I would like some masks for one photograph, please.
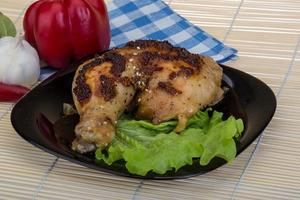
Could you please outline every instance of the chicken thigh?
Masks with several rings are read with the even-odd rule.
[[[185,128],[187,119],[201,109],[213,102],[221,92],[221,88],[222,68],[210,58],[191,53],[182,48],[174,47],[169,43],[149,40],[140,40],[127,43],[123,48],[115,48],[79,66],[73,81],[73,97],[76,108],[80,115],[80,123],[75,127],[76,139],[73,141],[72,148],[80,153],[84,153],[95,150],[97,148],[104,148],[113,140],[115,133],[115,126],[118,118],[129,105],[132,101],[136,100],[137,109],[136,114],[137,118],[150,120],[156,124],[174,118],[178,119],[178,124],[174,131],[180,132]]]

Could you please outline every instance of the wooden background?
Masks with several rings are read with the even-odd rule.
[[[228,63],[232,67],[245,71],[261,79],[269,85],[276,94],[278,105],[276,113],[271,123],[259,138],[243,153],[233,162],[207,174],[189,179],[169,181],[158,181],[130,179],[112,175],[89,169],[69,162],[46,153],[21,139],[12,128],[10,121],[10,112],[13,105],[8,103],[0,103],[0,199],[48,199],[164,199],[290,199],[300,199],[300,104],[300,0],[294,0],[181,0],[167,0],[166,2],[177,12],[227,44],[239,50],[239,59]],[[12,19],[20,31],[22,31],[22,20],[25,9],[34,1],[31,0],[0,0],[0,10]]]

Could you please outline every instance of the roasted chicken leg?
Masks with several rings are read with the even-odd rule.
[[[80,123],[75,127],[76,139],[73,141],[72,148],[81,153],[92,151],[96,148],[104,148],[113,140],[115,133],[115,126],[118,118],[129,105],[132,101],[136,101],[137,108],[136,117],[142,119],[148,119],[156,124],[174,118],[178,118],[178,124],[174,131],[180,132],[185,128],[187,119],[199,110],[212,103],[219,95],[222,91],[221,88],[222,68],[210,58],[191,53],[184,49],[172,46],[171,43],[148,40],[137,40],[139,41],[130,42],[122,48],[116,48],[109,51],[100,56],[90,60],[79,66],[73,81],[73,98],[77,109],[80,115]]]

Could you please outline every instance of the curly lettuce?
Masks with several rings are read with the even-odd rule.
[[[169,170],[173,169],[177,170],[183,166],[192,164],[194,158],[200,158],[200,165],[207,165],[214,157],[218,157],[222,158],[228,162],[232,161],[236,155],[236,146],[234,138],[240,136],[244,128],[243,123],[241,119],[235,119],[232,115],[224,121],[222,112],[212,111],[208,109],[205,111],[199,111],[189,119],[185,130],[178,134],[172,131],[176,127],[177,121],[173,120],[156,125],[147,121],[131,119],[127,117],[123,117],[118,121],[116,134],[115,138],[106,150],[96,150],[96,159],[101,160],[110,165],[116,161],[123,159],[126,163],[126,167],[130,173],[144,176],[150,171],[160,174],[164,174]]]

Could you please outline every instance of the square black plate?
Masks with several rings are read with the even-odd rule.
[[[74,136],[73,128],[79,116],[75,116],[62,120],[63,110],[63,103],[73,103],[71,92],[71,85],[75,70],[71,68],[59,72],[50,77],[31,91],[25,96],[14,106],[11,116],[12,125],[21,137],[32,144],[50,153],[73,162],[98,170],[115,174],[130,177],[152,179],[164,179],[185,178],[205,173],[224,165],[225,161],[219,158],[214,159],[205,167],[199,165],[199,160],[196,159],[192,165],[188,165],[183,167],[176,172],[170,171],[163,175],[153,173],[149,173],[144,177],[131,174],[127,171],[123,162],[117,162],[110,166],[107,165],[103,162],[96,161],[93,154],[87,155],[81,155],[71,150],[69,144]],[[245,125],[245,129],[242,136],[237,143],[238,154],[240,153],[255,140],[268,124],[273,116],[276,108],[276,99],[273,92],[266,84],[254,77],[241,71],[222,65],[224,71],[223,84],[230,88],[222,101],[213,108],[226,114],[225,116],[233,115],[242,119]]]

